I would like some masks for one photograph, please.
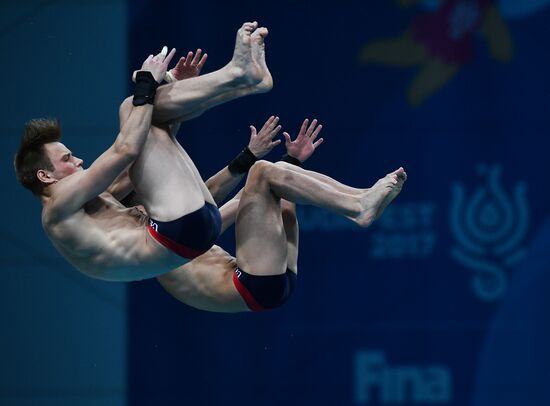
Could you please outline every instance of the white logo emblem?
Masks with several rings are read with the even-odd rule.
[[[452,400],[453,374],[448,366],[439,364],[422,366],[418,365],[389,365],[383,352],[379,351],[359,351],[355,353],[354,365],[354,375],[355,404],[404,404],[408,405],[415,404],[440,404],[447,403]]]
[[[528,228],[528,219],[529,215],[526,197],[526,182],[518,182],[513,190],[512,197],[507,196],[500,183],[501,167],[497,165],[490,166],[480,165],[478,169],[479,174],[486,178],[486,184],[478,187],[471,197],[467,200],[465,189],[459,182],[452,185],[452,200],[450,214],[450,220],[451,230],[456,243],[451,249],[451,257],[462,265],[476,272],[471,284],[475,295],[480,299],[486,301],[493,301],[502,296],[506,290],[508,279],[504,269],[513,267],[524,257],[525,253],[521,245]]]

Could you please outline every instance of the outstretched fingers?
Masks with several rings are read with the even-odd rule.
[[[172,49],[168,55],[167,55],[163,61],[164,65],[168,66],[171,61],[173,58],[176,52],[176,50],[177,49],[173,48]]]
[[[322,129],[323,127],[320,123],[314,130],[312,134],[310,135],[311,141],[313,141],[315,140]]]
[[[303,122],[301,126],[300,131],[297,138],[307,137],[311,139],[310,141],[314,141],[322,129],[323,128],[321,124],[318,125],[318,119],[313,119],[310,124],[308,119],[306,118]]]
[[[190,63],[192,64],[190,65],[198,65],[202,52],[202,50],[201,49],[197,49],[193,57],[193,53],[191,52],[192,59]]]
[[[162,47],[161,52],[154,56],[152,55],[149,56],[146,61],[160,62],[166,65],[167,66],[170,62],[175,54],[176,50],[177,49],[173,48],[172,49],[169,54],[167,45]]]
[[[311,123],[309,127],[306,132],[306,135],[310,138],[315,130],[315,126],[316,127],[318,122],[317,119],[314,119]]]
[[[169,63],[175,54],[176,50],[174,47],[168,54],[168,49],[165,45],[160,52],[156,55],[150,55],[144,62],[142,66],[141,70],[145,71],[149,71],[153,76],[158,83],[163,79]]]
[[[261,131],[274,132],[275,130],[275,132],[271,137],[275,136],[278,132],[282,126],[278,126],[279,119],[280,118],[275,116],[271,116],[264,124]]]
[[[283,132],[285,140],[285,145],[287,149],[287,153],[291,156],[303,162],[311,156],[318,146],[322,144],[324,140],[323,138],[316,139],[323,127],[319,124],[317,118],[311,121],[306,118],[303,122],[300,128],[300,132],[294,140],[288,132]]]
[[[279,116],[271,116],[262,127],[261,132],[265,136],[271,140],[278,134],[282,127],[279,123]],[[276,146],[282,141],[277,140],[272,143],[272,147]]]
[[[309,120],[307,117],[303,122],[301,126],[300,131],[298,135],[298,138],[301,134],[302,135],[306,133],[309,122]]]
[[[196,69],[201,70],[205,63],[208,56],[206,53],[202,54],[202,49],[198,48],[194,56],[192,52],[190,52],[192,58],[191,63],[190,61],[191,66],[196,66]]]
[[[262,127],[262,130],[264,130],[270,127],[274,120],[275,120],[275,116],[270,116],[266,121]]]
[[[251,152],[258,158],[265,156],[269,152],[276,146],[280,144],[282,140],[273,140],[276,135],[278,134],[281,129],[281,125],[278,125],[279,117],[271,116],[263,125],[258,133],[254,126],[250,125],[251,133],[250,141],[248,147]]]
[[[198,48],[195,53],[189,51],[186,57],[182,58],[184,67],[192,67],[199,72],[201,71],[206,61],[208,56],[206,53],[202,54],[202,49]]]
[[[181,57],[175,67],[170,71],[172,76],[174,76],[175,79],[180,80],[194,77],[199,76],[202,69],[207,59],[207,53],[202,54],[202,50],[199,48],[196,52],[190,51],[187,54],[187,56]]]
[[[285,144],[287,145],[293,142],[292,141],[290,134],[287,132],[283,132],[283,135],[285,139]]]
[[[163,47],[160,52],[153,57],[154,60],[157,61],[163,61],[166,57],[168,53],[168,49],[167,46],[163,46]]]

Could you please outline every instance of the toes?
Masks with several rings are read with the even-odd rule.
[[[404,173],[404,171],[403,167],[400,167],[394,171],[388,174],[391,175],[398,175],[402,173]]]
[[[263,27],[261,27],[257,29],[252,33],[252,37],[258,44],[262,45],[266,36],[268,35],[268,31],[267,28]]]
[[[253,33],[257,34],[256,33],[263,38],[265,38],[268,34],[268,29],[265,27],[260,27]]]
[[[255,21],[253,22],[246,22],[242,25],[241,30],[245,32],[250,33],[256,29],[258,25],[259,24]]]

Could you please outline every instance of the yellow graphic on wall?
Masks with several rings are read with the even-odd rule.
[[[474,40],[478,33],[486,41],[490,54],[494,60],[501,62],[509,62],[513,55],[513,42],[508,28],[500,13],[496,0],[442,0],[437,2],[434,8],[415,17],[406,31],[397,37],[374,40],[366,44],[359,52],[359,61],[365,64],[379,64],[398,67],[419,67],[419,71],[410,84],[407,91],[407,99],[410,105],[415,107],[420,105],[445,85],[459,72],[461,68],[473,58]],[[413,6],[422,0],[399,0],[399,4],[404,7]]]

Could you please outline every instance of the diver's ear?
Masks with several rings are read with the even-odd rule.
[[[43,183],[47,184],[51,184],[56,182],[56,179],[51,176],[50,172],[42,169],[41,169],[37,171],[36,175],[39,180]]]

